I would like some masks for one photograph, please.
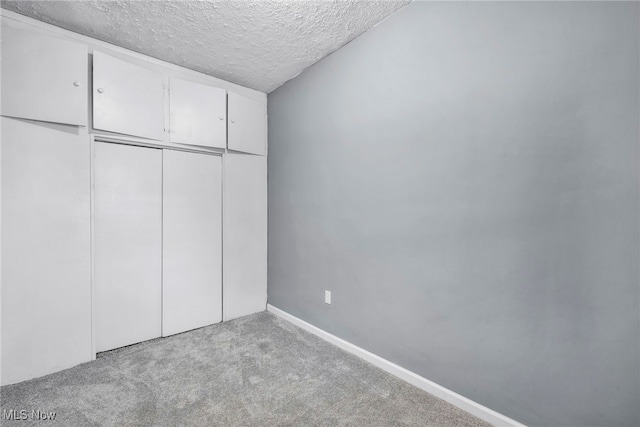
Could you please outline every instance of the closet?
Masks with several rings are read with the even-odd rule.
[[[96,353],[186,331],[265,310],[267,270],[267,136],[266,95],[63,30],[3,10],[2,23],[2,75],[1,196],[2,242],[1,384],[12,384],[96,359]]]
[[[100,352],[163,336],[170,335],[222,321],[222,169],[220,156],[102,142],[96,142],[94,150],[94,273],[96,350]]]

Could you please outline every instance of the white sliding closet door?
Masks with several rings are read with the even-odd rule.
[[[96,350],[101,352],[161,336],[162,236],[162,150],[107,143],[95,142],[94,236],[95,240],[94,281],[95,332]]]
[[[221,157],[217,156],[168,150],[164,150],[163,179],[163,314],[162,335],[166,336],[222,321],[222,174]]]

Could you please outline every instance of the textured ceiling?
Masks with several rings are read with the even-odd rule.
[[[120,0],[58,1],[3,1],[2,7],[54,25],[232,82],[268,93],[295,76],[306,68],[350,41],[406,4],[410,0],[376,1],[362,0],[300,1],[124,1]]]

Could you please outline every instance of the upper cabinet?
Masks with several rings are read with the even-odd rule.
[[[218,148],[225,148],[227,132],[226,123],[226,90],[180,79],[170,78],[170,142]]]
[[[229,91],[228,98],[228,149],[243,152],[261,155],[267,155],[267,118],[266,105],[250,98]]]
[[[93,56],[93,127],[97,129],[158,140],[164,140],[164,87],[162,74],[141,67],[95,50]]]
[[[88,53],[87,46],[65,40],[33,33],[9,27],[3,23],[1,32],[2,70],[2,115],[12,117],[65,124],[86,126],[88,115],[87,107]]]

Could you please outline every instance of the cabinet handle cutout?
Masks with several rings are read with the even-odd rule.
[[[99,93],[103,93],[104,91],[104,89],[102,88],[98,88],[97,91]]]
[[[81,86],[81,82],[80,81],[76,81],[73,83],[75,87],[79,87]]]

